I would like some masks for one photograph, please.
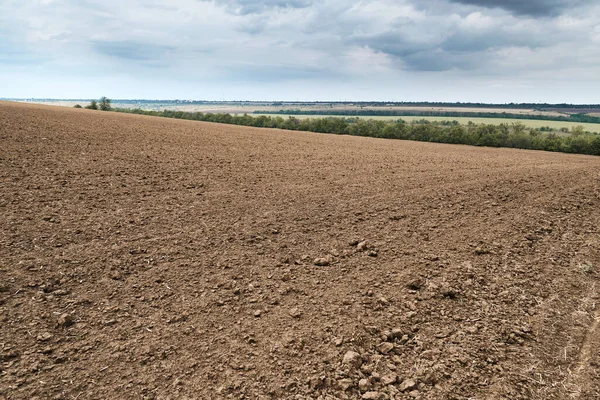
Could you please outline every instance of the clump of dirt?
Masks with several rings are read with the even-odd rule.
[[[395,141],[260,129],[0,102],[0,399],[64,398],[451,399],[484,398],[539,399],[592,399],[600,397],[598,298],[600,262],[600,158],[549,153]]]

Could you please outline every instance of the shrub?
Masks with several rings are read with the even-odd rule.
[[[100,99],[99,106],[100,110],[105,111],[112,111],[111,100],[104,96]]]

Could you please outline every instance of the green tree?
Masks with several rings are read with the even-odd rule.
[[[519,135],[525,132],[527,126],[520,122],[515,122],[510,125],[512,125],[512,129],[514,134]]]
[[[572,134],[575,136],[580,136],[584,134],[585,133],[585,129],[583,126],[579,125],[571,128]]]
[[[97,100],[91,100],[90,104],[84,108],[88,109],[97,110],[98,110],[98,105],[96,101]]]
[[[73,107],[76,108],[82,109],[81,108],[83,107],[81,105],[77,104]]]
[[[111,100],[104,96],[100,99],[99,107],[101,111],[111,111],[112,109],[111,104]]]

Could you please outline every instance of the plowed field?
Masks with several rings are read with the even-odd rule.
[[[600,399],[600,233],[600,157],[422,143],[262,129],[5,102],[0,104],[0,387],[1,399],[358,399]]]

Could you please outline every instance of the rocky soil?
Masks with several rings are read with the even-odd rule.
[[[2,102],[0,112],[0,399],[530,399],[600,399],[600,231],[600,158],[529,151],[467,147],[261,129]]]

